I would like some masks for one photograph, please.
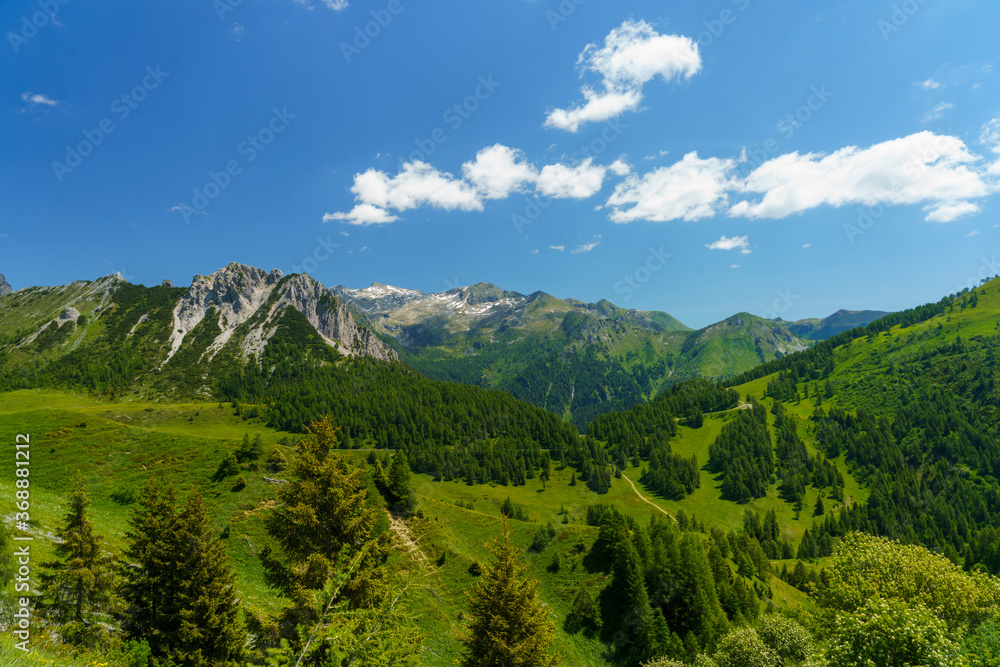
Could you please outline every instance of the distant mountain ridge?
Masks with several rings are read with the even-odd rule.
[[[360,290],[337,285],[332,291],[378,332],[396,341],[400,359],[429,377],[502,390],[568,418],[581,427],[600,413],[632,407],[648,400],[673,383],[696,377],[722,378],[741,373],[758,364],[807,348],[808,344],[779,323],[744,313],[695,332],[665,312],[623,309],[606,300],[591,304],[575,299],[562,299],[540,291],[526,296],[485,282],[432,294],[376,283]]]
[[[113,384],[120,390],[210,394],[215,384],[247,363],[260,364],[264,351],[280,330],[282,343],[301,341],[313,351],[317,343],[342,356],[403,362],[429,378],[501,390],[584,426],[597,415],[642,404],[677,382],[697,377],[722,380],[809,346],[785,326],[744,312],[695,332],[665,312],[623,309],[604,299],[592,304],[539,292],[526,295],[483,282],[432,294],[376,283],[364,289],[328,288],[304,273],[287,276],[234,262],[212,274],[194,276],[189,287],[131,285],[118,275],[56,287],[30,287],[0,298],[0,378],[12,378],[30,368],[41,377],[59,371],[70,383],[82,377],[93,386]]]
[[[0,296],[4,296],[11,293],[13,291],[11,286],[2,274],[0,274]]]
[[[783,324],[793,333],[802,338],[813,341],[824,340],[846,331],[869,324],[889,314],[888,312],[871,310],[855,311],[841,309],[832,315],[822,319],[814,318],[800,320],[793,322],[786,322],[780,319],[774,320]]]

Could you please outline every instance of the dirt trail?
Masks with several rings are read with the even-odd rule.
[[[412,537],[408,527],[402,519],[396,516],[391,512],[387,512],[391,528],[394,533],[405,548],[418,563],[426,570],[430,570],[430,564],[425,554],[421,551]]]
[[[665,510],[654,503],[642,495],[638,490],[636,486],[631,479],[627,477],[623,472],[621,477],[628,482],[637,496],[646,503],[652,506],[667,516],[676,523],[678,523],[676,518]]]

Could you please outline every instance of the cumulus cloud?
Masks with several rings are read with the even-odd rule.
[[[925,90],[935,90],[941,88],[942,84],[932,78],[926,80],[915,84],[917,85]]]
[[[353,210],[347,213],[325,214],[324,221],[336,220],[358,225],[382,224],[393,222],[399,218],[389,210],[403,211],[429,206],[447,210],[483,210],[482,199],[472,185],[445,172],[439,171],[430,165],[421,161],[405,163],[401,172],[395,176],[390,176],[382,171],[371,169],[362,174],[356,174],[352,191],[357,202]]]
[[[614,209],[609,217],[616,223],[625,223],[637,220],[664,221],[679,219],[690,221],[714,215],[729,202],[727,191],[732,187],[731,174],[735,166],[734,161],[715,158],[701,159],[693,152],[688,154],[679,162],[667,167],[660,168],[641,176],[633,174],[617,186],[606,204]]]
[[[600,235],[595,235],[591,241],[587,243],[580,243],[575,249],[571,251],[571,254],[581,254],[590,252],[600,245],[602,236]]]
[[[537,171],[533,165],[526,163],[522,152],[497,143],[496,145],[480,150],[474,160],[463,165],[463,175],[485,199],[503,199],[516,192],[523,192],[526,185],[537,179]]]
[[[858,204],[872,206],[880,204],[898,205],[923,204],[927,221],[947,222],[978,211],[979,206],[969,201],[990,194],[992,188],[977,169],[979,158],[971,153],[959,138],[923,132],[905,137],[877,144],[866,149],[847,147],[830,154],[786,154],[765,162],[748,175],[740,187],[746,193],[764,193],[760,201],[740,201],[729,210],[730,215],[752,218],[782,218],[824,205],[836,207]]]
[[[593,158],[587,158],[581,164],[574,166],[559,163],[543,166],[536,182],[536,186],[539,193],[555,198],[573,198],[578,199],[589,198],[601,190],[608,168],[593,164]]]
[[[710,244],[707,244],[706,247],[713,250],[721,250],[726,251],[740,249],[742,254],[750,254],[752,251],[749,246],[748,236],[742,236],[726,237],[724,234],[720,239]]]
[[[732,217],[780,219],[824,206],[922,205],[928,222],[949,222],[981,211],[981,199],[1000,191],[1000,117],[983,126],[979,142],[997,154],[987,160],[971,151],[960,138],[926,131],[862,148],[851,146],[829,153],[789,153],[765,161],[741,179],[736,169],[746,158],[702,158],[695,152],[688,153],[680,161],[642,173],[620,158],[609,165],[596,165],[592,157],[578,163],[557,162],[537,168],[519,150],[499,144],[484,148],[462,166],[460,178],[421,161],[405,162],[395,176],[373,168],[353,176],[354,208],[347,212],[327,213],[323,219],[357,225],[385,224],[397,221],[402,212],[427,206],[443,210],[482,211],[485,202],[530,192],[555,199],[587,199],[601,192],[610,175],[621,178],[603,204],[594,208],[609,208],[609,219],[617,224],[641,221],[659,222],[677,220],[694,221],[724,213]]]
[[[391,223],[399,219],[396,213],[430,205],[445,210],[483,210],[485,200],[504,199],[516,193],[523,193],[534,189],[538,194],[558,199],[583,199],[591,197],[601,190],[608,174],[623,176],[631,172],[631,166],[620,158],[608,166],[595,164],[592,157],[577,164],[555,163],[538,168],[526,160],[524,152],[499,144],[479,150],[474,159],[462,165],[462,179],[438,170],[429,164],[419,161],[405,163],[397,176],[391,176],[384,171],[373,169],[355,175],[351,192],[355,194],[356,205],[350,212],[326,213],[324,222],[337,221],[360,225]]]
[[[638,107],[643,98],[642,87],[658,75],[668,82],[678,79],[689,79],[700,71],[702,63],[697,44],[690,38],[677,35],[660,35],[648,22],[628,20],[605,36],[604,45],[589,44],[580,55],[577,63],[583,72],[592,72],[602,76],[599,90],[586,84],[581,90],[584,101],[567,109],[553,109],[548,112],[545,126],[575,132],[584,124],[608,120]]]

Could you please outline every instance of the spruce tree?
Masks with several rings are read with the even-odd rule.
[[[121,621],[122,628],[128,636],[145,639],[156,656],[165,654],[175,628],[171,627],[169,620],[176,613],[177,575],[168,546],[173,529],[176,500],[176,494],[172,484],[162,489],[151,475],[132,514],[126,536],[128,543],[123,553],[122,581],[119,592],[125,604]]]
[[[200,493],[196,491],[186,501],[175,517],[174,543],[171,547],[183,586],[179,586],[177,599],[178,625],[169,654],[181,665],[193,667],[235,667],[243,664],[247,634],[242,622],[235,587],[235,577],[229,562],[224,541],[216,534]]]
[[[242,664],[247,634],[240,619],[233,575],[223,541],[216,535],[200,494],[196,490],[179,509],[173,488],[160,489],[151,478],[132,517],[125,556],[128,563],[123,569],[122,596],[127,604],[122,621],[123,628],[131,638],[147,640],[155,656],[171,658],[183,667],[235,667]]]
[[[393,457],[388,476],[388,499],[396,510],[410,512],[416,507],[416,497],[411,485],[411,471],[404,452],[399,452]]]
[[[469,596],[472,620],[461,640],[464,646],[461,667],[553,667],[561,662],[561,655],[550,653],[550,644],[555,633],[555,627],[537,596],[538,581],[527,575],[527,568],[518,550],[512,543],[509,525],[504,519],[501,540],[494,539],[489,547],[493,561],[484,566],[482,576]]]
[[[615,527],[609,543],[612,559],[611,580],[602,599],[602,617],[606,619],[605,628],[615,646],[616,654],[628,664],[632,664],[652,656],[653,642],[652,632],[653,618],[645,582],[645,574],[639,553],[629,537],[624,524],[620,524]]]
[[[69,508],[65,518],[65,525],[55,531],[61,542],[54,548],[58,560],[42,564],[41,585],[41,605],[42,613],[61,626],[59,633],[68,643],[94,646],[103,634],[102,626],[95,621],[114,610],[114,560],[111,554],[103,550],[103,538],[95,533],[87,514],[89,503],[82,479],[78,476],[75,488],[69,498]]]

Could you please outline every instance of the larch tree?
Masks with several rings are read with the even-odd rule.
[[[385,562],[390,550],[390,533],[386,531],[382,504],[369,496],[370,483],[367,473],[336,453],[337,431],[328,417],[309,425],[289,464],[289,482],[279,489],[277,505],[265,520],[269,532],[279,545],[277,553],[266,547],[261,556],[268,583],[282,591],[291,601],[275,620],[260,619],[258,648],[270,653],[275,664],[321,665],[340,658],[348,663],[378,652],[378,646],[392,646],[395,665],[407,664],[419,651],[422,639],[402,612],[402,591],[391,586]],[[366,659],[365,664],[382,664]]]
[[[493,559],[483,567],[482,576],[469,596],[471,620],[461,639],[464,647],[461,663],[462,667],[553,667],[561,663],[561,657],[549,649],[556,630],[537,594],[538,582],[527,574],[528,565],[524,562],[518,549],[513,545],[509,526],[505,518],[500,539],[494,538],[489,548]]]

